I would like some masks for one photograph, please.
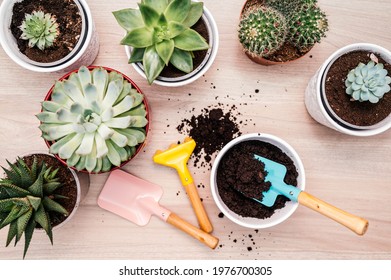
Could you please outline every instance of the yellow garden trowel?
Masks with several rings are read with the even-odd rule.
[[[165,151],[157,150],[153,158],[154,162],[163,165],[171,167],[177,170],[181,181],[188,195],[198,220],[201,229],[204,231],[209,233],[212,232],[213,228],[205,210],[202,203],[198,193],[192,177],[187,167],[187,163],[196,145],[195,141],[189,137],[185,137],[184,143],[178,144],[171,144],[169,148]]]

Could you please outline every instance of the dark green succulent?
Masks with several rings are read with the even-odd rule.
[[[68,215],[67,209],[54,200],[65,197],[54,193],[62,185],[57,176],[58,169],[53,170],[44,163],[39,163],[35,156],[30,168],[23,159],[19,158],[14,165],[7,161],[9,165],[9,169],[3,168],[7,177],[0,180],[0,229],[9,225],[8,235],[6,243],[7,247],[15,237],[15,245],[19,242],[24,232],[25,241],[23,258],[26,254],[35,228],[39,226],[45,230],[52,244],[53,240],[52,228],[49,215],[49,212],[53,211],[64,215]]]
[[[185,73],[193,72],[193,51],[205,50],[209,48],[208,44],[200,34],[191,28],[201,17],[203,13],[203,3],[189,0],[143,0],[138,5],[140,9],[125,9],[113,12],[120,26],[124,28],[127,33],[120,44],[131,46],[133,48],[129,63],[142,62],[144,67],[147,79],[150,84],[157,78],[164,68],[170,63],[179,70]]]

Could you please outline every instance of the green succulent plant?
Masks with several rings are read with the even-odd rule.
[[[56,190],[62,185],[57,176],[58,169],[53,170],[44,163],[39,163],[35,156],[32,164],[29,168],[24,160],[19,158],[14,165],[7,161],[9,165],[9,169],[3,168],[6,174],[6,179],[0,179],[0,229],[9,225],[6,247],[8,246],[15,237],[15,245],[19,242],[24,232],[25,241],[23,258],[25,257],[33,235],[34,230],[38,225],[45,230],[52,244],[53,240],[52,228],[50,220],[49,212],[53,211],[64,215],[68,215],[67,211],[62,205],[54,200],[67,197],[55,194]]]
[[[282,46],[285,41],[287,33],[287,27],[285,17],[279,12],[273,8],[260,6],[262,7],[251,9],[241,18],[239,25],[239,40],[245,50],[251,55],[265,57],[272,54]]]
[[[248,53],[262,57],[266,57],[278,51],[284,44],[288,43],[292,45],[302,52],[307,51],[315,44],[320,42],[322,37],[325,37],[328,29],[328,22],[325,14],[317,5],[317,0],[265,0],[263,5],[255,5],[249,8],[242,16],[239,26],[239,39],[244,48]],[[257,49],[266,49],[266,52],[260,51],[250,52],[253,47]],[[248,20],[252,18],[253,20],[250,25]],[[247,39],[249,36],[251,40]],[[249,52],[249,45],[251,47]]]
[[[124,28],[127,32],[126,36],[122,39],[121,44],[133,47],[129,63],[142,62],[147,79],[150,84],[158,77],[164,68],[170,63],[176,68],[186,73],[193,71],[193,51],[204,50],[209,48],[208,44],[200,34],[191,28],[201,17],[203,13],[203,3],[189,0],[143,0],[138,5],[140,9],[125,9],[113,12],[114,15],[120,26]]]
[[[382,63],[376,63],[373,61],[371,61],[366,64],[362,63],[359,63],[358,66],[350,71],[345,81],[346,89],[346,93],[351,96],[354,100],[362,102],[364,101],[368,101],[372,103],[377,103],[384,95],[384,94],[389,92],[390,90],[391,77],[389,76],[387,71]]]
[[[301,9],[297,12],[290,15],[288,22],[289,29],[289,34],[288,40],[295,46],[299,49],[304,51],[307,50],[317,43],[321,42],[321,38],[326,36],[326,33],[328,29],[328,22],[325,14],[318,6],[313,6],[306,9]]]
[[[42,102],[42,112],[36,116],[41,122],[40,128],[43,138],[49,141],[55,141],[50,147],[50,152],[65,160],[68,166],[74,167],[78,170],[85,169],[90,172],[103,172],[108,171],[114,166],[120,166],[122,162],[127,160],[135,154],[137,145],[144,142],[146,137],[146,132],[144,128],[148,123],[146,110],[143,100],[143,95],[136,90],[121,74],[115,71],[109,72],[102,68],[96,68],[91,71],[83,65],[77,72],[73,73],[66,79],[55,83],[50,100]]]
[[[25,18],[20,27],[22,31],[21,39],[28,40],[28,45],[31,49],[36,45],[41,51],[53,45],[54,42],[59,34],[59,27],[55,17],[48,13],[44,13],[43,11],[34,11],[30,14],[26,14]]]

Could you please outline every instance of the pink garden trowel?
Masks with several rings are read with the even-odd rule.
[[[98,205],[103,208],[116,214],[140,226],[147,225],[152,215],[156,216],[168,223],[185,232],[203,243],[213,249],[217,246],[219,240],[215,237],[190,224],[159,204],[159,201],[163,193],[162,187],[141,179],[121,170],[112,171],[103,188],[98,198]]]

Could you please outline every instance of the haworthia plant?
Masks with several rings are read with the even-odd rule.
[[[390,91],[391,78],[388,74],[388,71],[384,67],[383,63],[376,63],[373,61],[371,61],[366,64],[360,62],[357,67],[349,72],[345,81],[346,89],[346,93],[351,96],[353,100],[360,101],[360,102],[367,101],[373,103],[377,103],[384,95],[386,93]]]
[[[56,190],[62,185],[57,176],[58,169],[54,170],[43,162],[39,164],[35,156],[32,165],[29,167],[23,159],[18,159],[15,164],[8,163],[10,169],[3,168],[6,174],[6,179],[0,179],[0,229],[8,225],[9,227],[6,245],[7,247],[15,237],[15,245],[19,242],[24,232],[25,239],[24,252],[23,257],[25,257],[36,226],[42,227],[46,232],[53,245],[53,239],[52,228],[49,213],[51,211],[57,212],[63,215],[68,215],[67,210],[60,204],[56,200],[57,198],[67,198],[56,194]]]
[[[30,14],[26,14],[25,18],[20,27],[22,31],[21,39],[28,40],[28,46],[31,48],[37,46],[41,51],[53,45],[53,43],[59,34],[59,27],[55,17],[48,13],[44,13],[43,11],[34,11]]]
[[[103,172],[108,171],[114,166],[119,166],[134,155],[136,151],[136,146],[145,141],[146,133],[145,128],[148,122],[146,109],[143,100],[143,95],[136,90],[121,74],[115,71],[109,72],[102,68],[96,68],[91,71],[83,65],[78,71],[72,74],[66,79],[55,83],[52,94],[51,99],[42,103],[42,112],[36,115],[41,122],[40,128],[43,138],[49,141],[54,141],[50,148],[51,153],[56,154],[67,162],[68,166],[74,167],[78,170],[86,170],[90,172]]]
[[[193,70],[193,51],[204,50],[209,48],[208,44],[200,34],[191,28],[201,17],[203,13],[203,3],[189,0],[143,0],[138,5],[140,9],[135,9],[129,8],[113,12],[118,24],[126,30],[127,34],[122,40],[120,44],[132,46],[133,48],[129,63],[142,62],[148,82],[151,84],[160,74],[164,68],[170,63],[175,67],[183,72],[188,73]]]

